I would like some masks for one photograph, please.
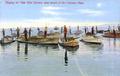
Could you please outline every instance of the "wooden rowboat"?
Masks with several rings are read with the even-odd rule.
[[[2,45],[9,44],[15,41],[16,40],[12,40],[14,39],[10,36],[6,36],[0,40],[0,42]]]
[[[101,39],[92,35],[88,35],[90,36],[84,36],[80,41],[87,43],[94,44],[102,44],[102,43]]]
[[[115,34],[112,32],[105,32],[103,36],[103,37],[114,38],[120,38],[120,32],[116,32]]]
[[[79,45],[79,43],[76,39],[72,38],[71,39],[67,39],[67,41],[63,40],[65,39],[60,39],[59,42],[60,45],[64,47],[78,47]]]

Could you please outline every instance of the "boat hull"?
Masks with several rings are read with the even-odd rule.
[[[26,43],[31,44],[44,45],[58,45],[58,42],[55,43],[51,42],[37,42],[29,41],[17,40],[19,43]]]
[[[85,42],[83,43],[95,44],[102,44],[102,43],[101,39],[93,35],[86,35],[88,36],[84,36],[80,41]]]
[[[92,42],[84,41],[83,39],[79,41],[91,44],[97,44],[101,45],[103,43],[99,42]]]
[[[74,48],[75,47],[79,47],[79,45],[72,45],[74,46],[70,45],[67,45],[63,43],[60,43],[58,44],[64,47],[70,47]]]
[[[0,44],[3,45],[11,44],[12,43],[16,41],[14,40],[13,39],[13,38],[9,36],[6,36],[6,37],[1,40],[0,39]]]
[[[115,34],[111,32],[110,33],[108,32],[106,33],[104,33],[103,37],[114,38],[120,38],[120,33],[117,33]]]

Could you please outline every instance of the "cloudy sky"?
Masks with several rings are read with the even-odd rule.
[[[10,1],[16,2],[16,1],[20,2],[22,1],[24,2],[29,1],[34,2],[32,1],[43,2],[47,1],[52,2],[59,2],[62,0],[1,0],[0,3],[0,23],[3,25],[10,26],[7,24],[11,24],[12,26],[21,25],[31,26],[35,25],[37,26],[41,24],[42,25],[61,25],[66,24],[71,25],[75,24],[76,25],[87,23],[87,24],[84,25],[93,25],[99,23],[111,23],[109,24],[116,23],[120,23],[120,0],[74,0],[74,2],[83,2],[83,4],[9,4],[5,2],[7,1],[12,2]],[[68,2],[73,2],[73,0],[63,0],[61,1]]]

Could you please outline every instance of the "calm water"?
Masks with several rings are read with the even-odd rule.
[[[65,49],[58,45],[54,46],[46,45],[32,45],[28,44],[28,49],[26,49],[25,45],[27,44],[19,43],[15,42],[9,45],[4,46],[0,45],[0,76],[120,76],[120,39],[105,38],[101,37],[102,39],[103,45],[92,45],[79,42],[79,48],[77,49]],[[6,30],[6,34],[8,35],[10,34],[10,30]],[[68,59],[68,63],[65,63],[65,57],[69,58]],[[36,35],[34,34],[38,32],[33,30],[32,33],[32,35]],[[2,38],[1,32],[0,34],[0,38]]]
[[[15,42],[9,45],[3,46],[0,45],[0,76],[119,76],[120,74],[120,39],[118,39],[102,38],[103,44],[104,45],[93,45],[85,44],[81,42],[79,44],[79,49],[71,51],[67,51],[68,63],[68,64],[65,63],[65,59],[64,58],[66,49],[63,48],[59,46],[50,46],[32,45],[28,44],[28,51],[25,51],[25,44],[20,43],[20,49],[17,49],[18,45],[17,47],[18,43],[16,42]]]

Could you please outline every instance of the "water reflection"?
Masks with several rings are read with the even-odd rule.
[[[17,54],[19,57],[20,53],[20,44],[21,43],[17,42]]]
[[[45,52],[47,55],[48,51],[48,46],[46,46],[45,48]]]
[[[22,49],[22,47],[20,47],[20,44],[23,45],[23,43],[19,43],[19,42],[17,42],[17,56],[18,58],[20,57],[20,58],[22,58],[22,53],[21,53],[23,51],[19,49]],[[27,61],[28,58],[28,43],[26,43],[24,44],[24,60]],[[21,53],[21,54],[20,53]]]
[[[65,50],[65,57],[64,58],[65,62],[65,66],[68,66],[68,61],[67,50]]]
[[[120,51],[117,49],[120,49],[120,41],[119,39],[115,39],[105,38],[103,40],[104,48],[103,45],[93,45],[89,44],[89,45],[82,43],[78,44],[81,46],[74,48],[67,47],[61,48],[60,46],[58,50],[58,45],[39,45],[35,46],[31,44],[25,44],[16,42],[10,45],[6,46],[0,46],[1,51],[2,53],[1,53],[4,57],[3,61],[1,61],[1,66],[5,65],[4,66],[8,65],[8,67],[5,67],[4,67],[8,73],[11,75],[13,75],[13,73],[17,73],[14,75],[21,74],[26,75],[27,71],[31,70],[30,72],[35,74],[33,76],[37,73],[37,74],[41,74],[44,76],[46,76],[46,72],[48,72],[52,74],[49,76],[54,76],[56,72],[57,73],[61,75],[61,76],[65,74],[65,75],[68,74],[72,76],[72,74],[78,75],[79,76],[78,66],[80,65],[80,67],[86,74],[91,76],[95,76],[99,74],[102,76],[105,76],[103,74],[110,73],[111,74],[110,70],[114,74],[116,74],[116,70],[119,70],[118,65],[119,67],[119,57],[120,55],[115,54],[114,48],[116,48],[116,51]],[[12,71],[11,71],[7,68],[10,66],[11,66],[13,65],[14,70]],[[78,58],[77,62],[74,61],[74,56]],[[16,62],[16,53],[17,55],[20,60],[18,60]],[[4,72],[6,71],[1,69],[1,72],[7,74]],[[17,44],[17,49],[14,49],[14,46],[15,48]],[[27,65],[30,65],[30,67],[25,66]],[[59,68],[59,70],[56,70],[56,68]],[[4,50],[6,54],[3,53]],[[107,52],[110,54],[105,54]],[[73,56],[72,54],[74,53],[75,55]],[[31,62],[28,62],[28,58],[29,60]],[[111,64],[112,66],[114,68],[111,68]],[[97,68],[98,70],[94,72]],[[24,72],[20,73],[22,72],[20,71],[26,71]],[[22,61],[22,62],[20,61],[21,59]],[[36,63],[35,64],[35,65],[32,64]],[[3,50],[4,47],[5,49]],[[115,62],[114,64],[112,63]],[[9,64],[4,64],[7,63]],[[42,72],[44,71],[45,73]],[[117,74],[119,73],[118,71]],[[117,76],[119,75],[114,75]],[[19,63],[17,62],[19,61]],[[100,73],[104,73],[102,74]],[[3,76],[5,76],[4,74]],[[17,65],[19,66],[16,66]],[[53,67],[55,68],[52,68]],[[23,69],[24,68],[26,69]],[[64,72],[61,72],[62,71]]]
[[[65,49],[69,51],[70,52],[74,53],[78,50],[79,46],[75,47],[66,47]]]
[[[40,46],[45,48],[45,51],[46,55],[47,55],[50,49],[55,49],[53,50],[57,49],[56,50],[58,49],[58,45],[40,45]]]
[[[25,43],[25,55],[28,55],[28,43]]]
[[[75,53],[79,48],[79,46],[74,47],[70,47],[58,46],[61,47],[66,50],[73,54],[75,54]]]
[[[38,45],[41,47],[50,48],[54,49],[58,49],[58,45]]]
[[[111,40],[112,39],[108,38],[109,48],[111,45]]]
[[[92,44],[86,46],[89,46],[87,47],[94,49],[92,50],[97,51],[102,50],[103,46],[103,44],[98,45]]]
[[[114,47],[115,49],[116,47],[116,39],[115,37],[113,41]]]
[[[28,57],[28,43],[25,43],[25,53],[24,51],[25,57],[25,61],[27,61]]]
[[[119,49],[119,45],[120,43],[119,38],[106,38],[106,40],[104,40],[104,44],[106,44],[108,45],[108,48],[112,48],[109,50],[113,50],[116,51],[117,49],[118,47]],[[107,42],[108,42],[109,43],[107,43]],[[105,46],[106,46],[107,45],[105,45]]]

